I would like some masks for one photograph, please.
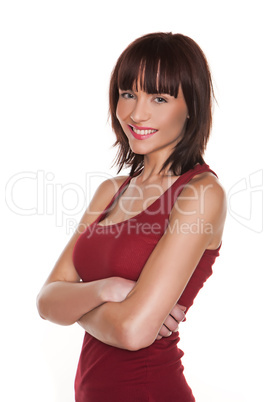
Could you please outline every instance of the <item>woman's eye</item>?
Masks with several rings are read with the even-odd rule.
[[[155,99],[156,103],[167,103],[167,102],[164,98],[160,97],[156,97]]]
[[[133,99],[134,97],[134,95],[128,92],[124,92],[120,93],[120,96],[125,99]]]

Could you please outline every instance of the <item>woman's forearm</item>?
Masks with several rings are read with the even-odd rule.
[[[128,293],[133,289],[135,282],[133,281],[118,277],[112,277],[104,279],[85,283],[81,282],[74,282],[58,281],[45,284],[42,289],[37,298],[37,305],[39,313],[41,317],[55,323],[62,325],[70,325],[76,322],[85,314],[106,302],[119,302],[125,299]]]
[[[138,324],[131,312],[130,306],[126,306],[130,301],[125,300],[120,303],[106,303],[87,313],[78,320],[78,323],[84,330],[97,339],[106,344],[120,348],[134,351],[148,346],[153,343],[156,339],[160,339],[171,335],[171,333],[178,330],[178,324],[186,318],[184,312],[187,307],[176,304],[172,309],[160,328],[154,326],[155,323],[147,321],[146,325],[141,327],[137,334],[136,328],[133,332],[133,322]]]
[[[37,298],[37,305],[39,313],[41,317],[55,323],[62,325],[70,325],[76,322],[84,314],[105,302],[109,299],[107,289],[108,287],[107,280],[101,280],[87,283],[77,282],[76,283],[60,281],[49,283],[43,287]]]
[[[128,335],[126,323],[127,320],[124,319],[124,309],[122,309],[122,303],[114,303],[108,302],[98,307],[82,316],[77,322],[84,330],[94,337],[102,342],[115,347],[131,350],[131,347],[128,343]]]

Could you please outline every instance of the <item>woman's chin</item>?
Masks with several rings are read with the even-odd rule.
[[[152,151],[151,147],[147,147],[149,146],[145,144],[144,141],[140,140],[137,140],[133,141],[129,140],[129,145],[131,149],[132,152],[139,155],[143,155],[148,153]]]

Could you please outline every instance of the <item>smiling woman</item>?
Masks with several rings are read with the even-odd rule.
[[[136,39],[120,56],[112,74],[110,86],[110,112],[119,152],[117,157],[118,173],[125,166],[132,168],[128,176],[120,176],[102,183],[94,196],[79,225],[86,228],[81,235],[78,229],[64,250],[38,296],[38,312],[44,318],[63,325],[69,325],[77,322],[86,330],[75,381],[76,402],[138,402],[153,401],[191,402],[196,401],[183,373],[182,352],[176,345],[179,341],[178,326],[193,303],[197,294],[212,273],[212,265],[219,254],[226,212],[225,195],[216,175],[204,161],[203,155],[211,127],[211,100],[213,92],[206,59],[198,45],[191,39],[180,34],[156,33]]]

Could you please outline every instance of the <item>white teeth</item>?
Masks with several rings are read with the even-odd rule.
[[[146,135],[151,134],[156,132],[158,130],[139,130],[134,127],[132,127],[132,130],[137,134],[142,135]]]

